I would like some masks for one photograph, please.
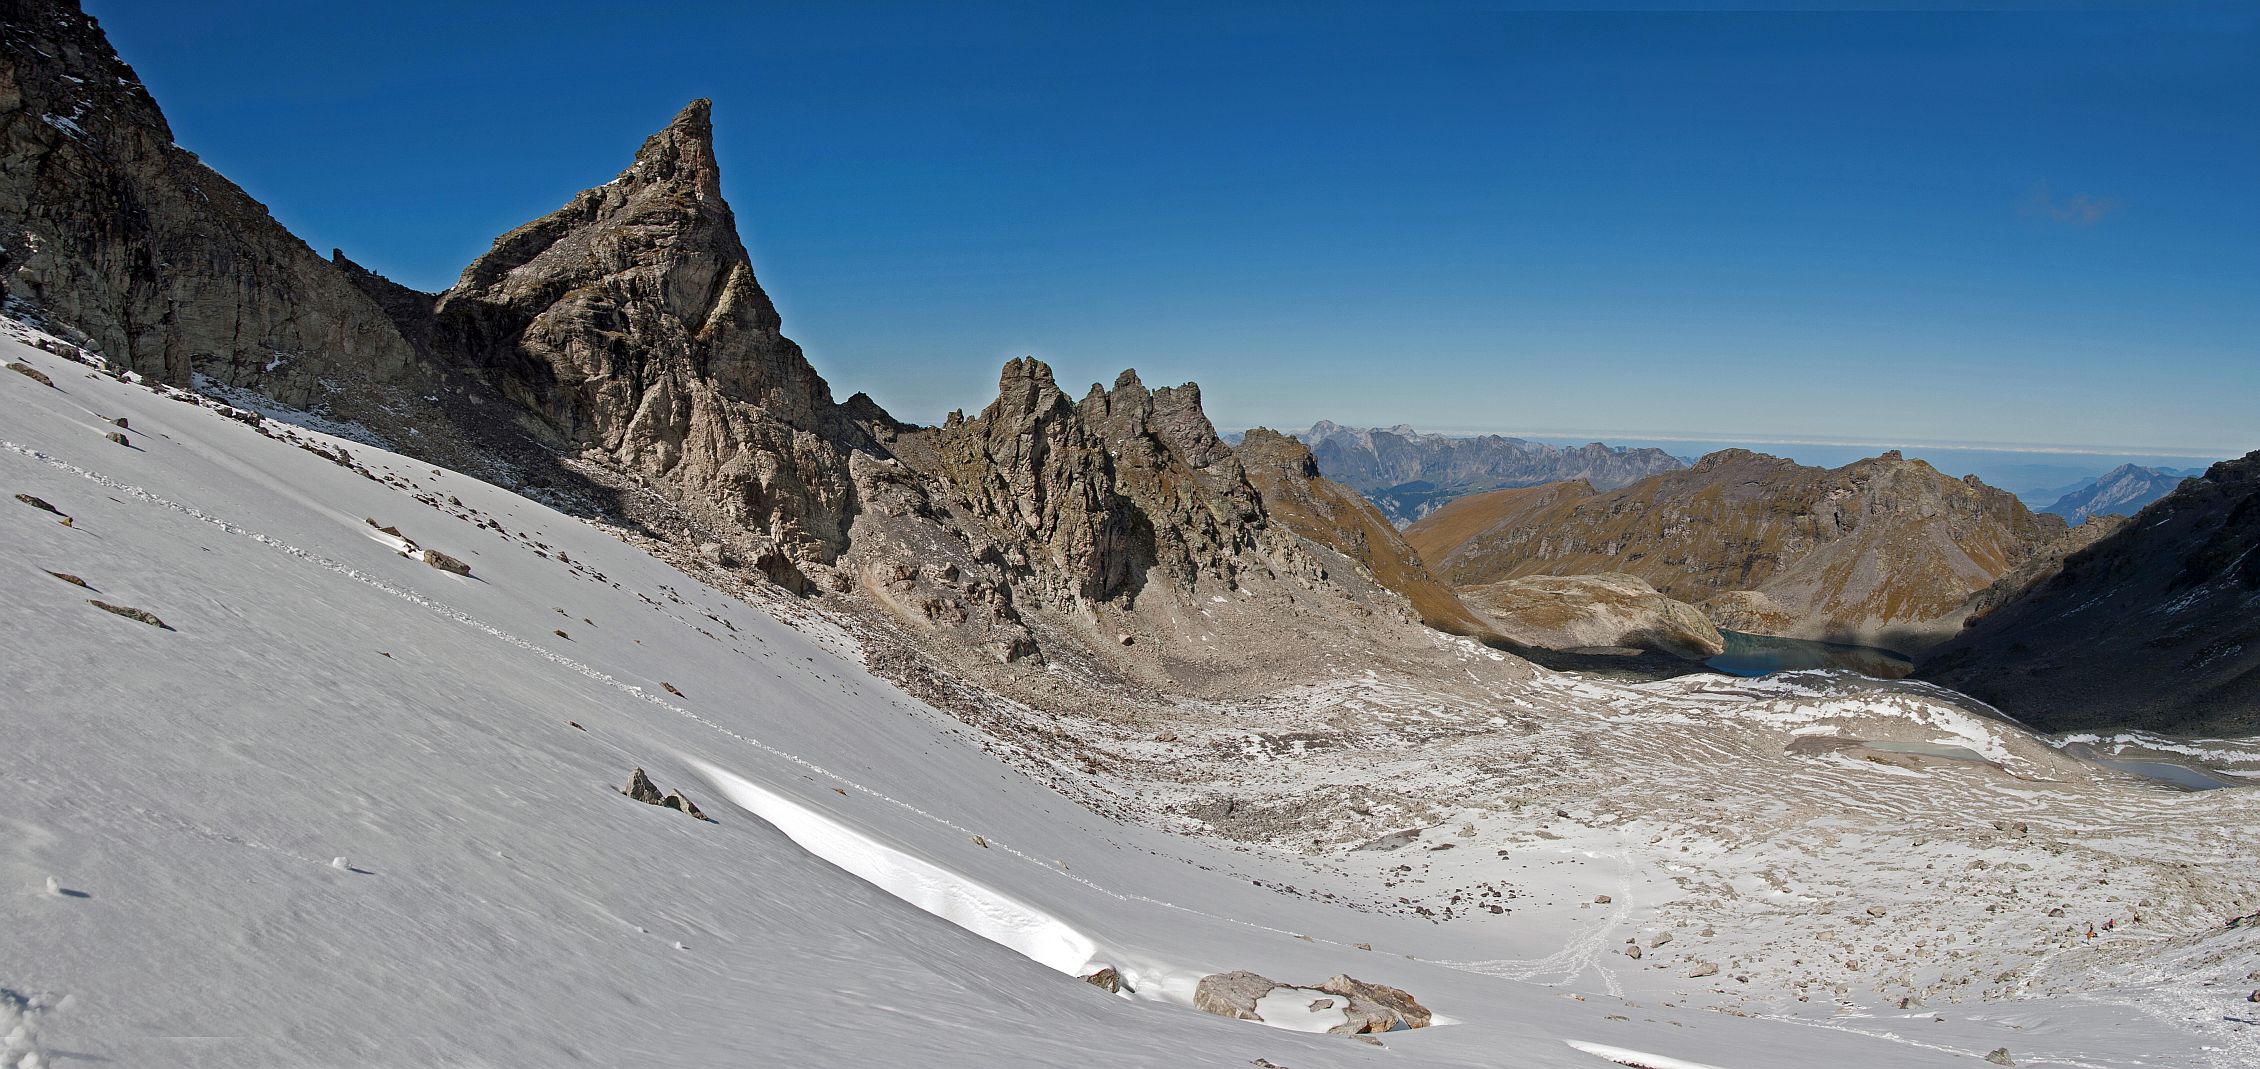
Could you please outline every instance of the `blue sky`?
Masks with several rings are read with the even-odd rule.
[[[680,3],[650,15],[616,3],[191,4],[87,0],[167,111],[179,141],[248,189],[300,235],[418,287],[441,289],[498,234],[609,178],[689,98],[712,97],[725,184],[764,284],[838,396],[865,389],[900,417],[926,422],[993,397],[997,366],[1020,353],[1048,359],[1070,390],[1135,365],[1151,385],[1198,379],[1220,427],[1338,422],[1540,434],[2032,443],[2222,456],[2260,447],[2260,16],[2249,6],[1935,12],[1547,13],[1476,4],[1178,6]]]

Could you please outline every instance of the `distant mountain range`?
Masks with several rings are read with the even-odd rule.
[[[1402,527],[1454,499],[1478,492],[1580,479],[1600,489],[1615,489],[1656,473],[1685,467],[1683,461],[1659,449],[1612,447],[1598,442],[1570,448],[1497,435],[1457,436],[1421,432],[1404,425],[1382,428],[1354,428],[1323,420],[1295,436],[1309,446],[1322,474],[1367,496],[1393,524]]]
[[[2065,516],[2072,524],[2082,523],[2092,516],[2117,514],[2130,516],[2177,489],[2184,479],[2203,475],[2203,469],[2170,469],[2124,464],[2096,478],[2065,489],[2053,504],[2039,511]]]
[[[1739,449],[1710,453],[1695,464],[1607,492],[1577,481],[1473,495],[1433,512],[1406,530],[1406,539],[1440,578],[1462,590],[1524,577],[1624,573],[1644,579],[1667,597],[1694,604],[1719,627],[1761,634],[1842,640],[1912,651],[1950,635],[1961,625],[1969,598],[2069,536],[2060,517],[2033,514],[2011,494],[1971,478],[1957,479],[1894,451],[1831,470]]]

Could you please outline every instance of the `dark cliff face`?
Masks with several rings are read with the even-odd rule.
[[[1909,643],[1907,632],[1949,632],[1964,601],[2062,534],[2060,518],[2034,516],[2010,494],[1971,480],[1954,479],[1893,452],[1834,469],[1812,468],[1745,450],[1726,450],[1703,457],[1696,465],[1603,493],[1578,483],[1563,490],[1507,490],[1457,501],[1409,528],[1408,539],[1446,579],[1461,587],[1533,575],[1630,573],[1674,598],[1698,604],[1747,591],[1761,592],[1781,613],[1768,629],[1747,618],[1719,619],[1722,627]]]
[[[1973,621],[1966,630],[1924,659],[1917,674],[1992,702],[2010,715],[2047,730],[2139,728],[2174,733],[2250,734],[2260,726],[2260,541],[2260,452],[2221,463],[2141,511],[2133,520],[2063,561],[2060,571]]]
[[[322,383],[351,385],[362,400],[382,386],[401,386],[400,403],[437,381],[386,315],[342,274],[274,221],[263,206],[177,145],[160,110],[93,21],[70,2],[18,0],[0,7],[0,290],[87,336],[94,348],[135,370],[185,385],[194,371],[305,408],[327,403],[335,396]],[[366,404],[340,415],[382,425],[383,405]]]

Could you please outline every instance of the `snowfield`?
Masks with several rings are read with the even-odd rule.
[[[1910,687],[1876,688],[1827,675],[1616,686],[1563,677],[1493,684],[1469,649],[1467,683],[1424,683],[1356,669],[1243,708],[1179,707],[1181,746],[1093,724],[1076,734],[1114,761],[1042,782],[996,754],[1026,751],[868,672],[853,631],[782,595],[737,598],[646,553],[621,533],[379,448],[108,376],[30,344],[38,332],[9,323],[0,352],[49,376],[0,379],[0,1066],[1043,1066],[1886,1067],[1973,1066],[2004,1046],[2020,1066],[2258,1066],[2260,931],[2220,925],[2259,906],[2251,792],[2174,793],[2072,763],[2048,745]],[[1266,1002],[1270,1028],[1191,1009],[1198,979],[1238,968],[1310,988],[1339,973],[1410,990],[1440,1023],[1364,1041],[1319,1032],[1339,1016]],[[701,808],[711,823],[622,794],[636,768]],[[1904,958],[1912,1000],[1843,960]],[[1978,763],[1860,747],[1893,742],[1967,748]],[[1831,753],[1803,759],[1783,748],[1799,733],[1828,733]],[[2093,917],[2120,921],[2095,941],[2056,930]],[[1078,979],[1104,965],[1128,981],[1119,996]],[[1948,874],[2024,888],[1990,900]],[[1376,826],[1418,830],[1395,847],[1368,843]]]

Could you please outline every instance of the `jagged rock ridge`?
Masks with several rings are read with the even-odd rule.
[[[995,404],[937,429],[905,426],[861,394],[837,404],[760,287],[721,188],[709,102],[696,100],[645,142],[621,174],[501,237],[441,295],[401,287],[336,252],[321,259],[239,191],[175,146],[155,105],[76,6],[53,2],[9,8],[0,133],[0,261],[9,295],[86,330],[92,344],[135,368],[183,381],[195,374],[368,425],[394,447],[638,525],[707,567],[749,567],[795,590],[861,591],[930,648],[967,665],[1042,663],[1054,651],[1154,686],[1211,687],[1317,655],[1316,632],[1426,642],[1406,595],[1451,604],[1388,540],[1323,524],[1275,523],[1239,455],[1215,434],[1193,384],[1149,391],[1132,373],[1072,401],[1034,359],[1007,365]],[[1301,471],[1272,486],[1336,504],[1348,494]]]

